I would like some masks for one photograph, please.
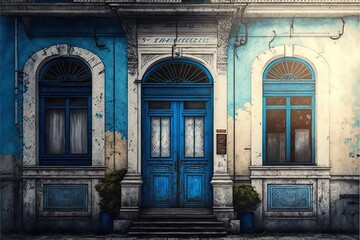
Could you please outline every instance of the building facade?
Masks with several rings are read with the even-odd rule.
[[[129,171],[121,183],[122,203],[117,224],[126,225],[137,218],[142,209],[153,207],[170,208],[211,208],[218,219],[228,223],[234,218],[232,193],[234,185],[251,184],[259,192],[262,202],[256,213],[257,230],[276,231],[359,231],[359,94],[360,90],[359,71],[359,20],[360,6],[358,1],[153,1],[75,1],[1,1],[1,96],[0,134],[2,231],[77,230],[97,230],[99,217],[98,195],[94,187],[106,173],[125,168]]]

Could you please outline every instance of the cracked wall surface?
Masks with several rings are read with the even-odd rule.
[[[302,46],[312,49],[325,59],[330,69],[329,82],[329,94],[330,98],[328,104],[330,108],[330,130],[329,134],[330,142],[330,161],[332,166],[331,174],[338,175],[359,175],[359,101],[359,94],[360,90],[358,65],[360,48],[358,44],[359,38],[359,20],[355,17],[346,17],[343,36],[335,40],[329,37],[336,38],[342,30],[342,22],[340,18],[329,18],[325,19],[313,18],[291,18],[278,19],[272,18],[247,20],[249,35],[247,45],[237,48],[235,56],[235,82],[236,86],[235,109],[234,115],[233,94],[233,65],[232,46],[234,38],[230,40],[228,56],[229,60],[228,81],[228,120],[229,132],[228,136],[229,166],[232,166],[233,153],[232,153],[233,123],[235,118],[236,138],[236,175],[241,176],[248,175],[247,167],[249,162],[248,152],[250,147],[251,133],[250,135],[251,124],[249,120],[252,105],[251,92],[251,64],[260,53],[267,50],[271,47],[278,46],[282,44],[293,44]],[[244,32],[244,25],[240,26],[240,37]],[[316,127],[321,129],[321,122],[316,122]]]

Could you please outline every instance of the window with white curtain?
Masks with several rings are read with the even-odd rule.
[[[40,150],[39,148],[40,165],[91,165],[91,73],[89,68],[81,60],[74,58],[61,57],[48,61],[42,68],[39,73],[39,134]]]

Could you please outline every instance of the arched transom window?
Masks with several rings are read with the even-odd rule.
[[[209,83],[208,75],[200,67],[195,65],[195,63],[184,60],[179,60],[181,61],[165,62],[164,64],[156,66],[156,68],[149,71],[150,73],[145,79],[145,83]]]
[[[66,57],[58,57],[47,62],[41,69],[39,73],[39,141],[40,145],[39,149],[40,165],[91,165],[91,90],[91,72],[88,66],[79,59]]]
[[[263,77],[263,137],[264,141],[263,148],[263,156],[264,164],[272,165],[293,164],[314,164],[314,147],[315,108],[315,78],[313,68],[306,62],[297,58],[281,58],[275,60],[268,65],[264,72]]]

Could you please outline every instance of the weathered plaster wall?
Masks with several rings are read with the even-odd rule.
[[[23,22],[19,18],[17,22],[18,40],[15,44],[15,19],[10,17],[1,17],[1,47],[1,54],[2,58],[1,67],[1,107],[2,112],[7,112],[6,116],[1,115],[1,131],[6,130],[6,134],[0,134],[1,145],[0,154],[13,154],[17,156],[21,156],[21,150],[22,142],[21,135],[22,111],[21,106],[22,90],[26,92],[26,88],[22,89],[21,78],[19,80],[19,95],[15,94],[14,86],[15,70],[15,47],[17,43],[17,53],[17,68],[21,73],[25,63],[31,55],[40,50],[56,44],[68,44],[86,49],[97,55],[105,65],[105,119],[106,143],[111,144],[106,146],[106,153],[108,170],[116,169],[125,166],[126,156],[127,122],[127,64],[126,51],[127,43],[120,24],[118,20],[110,18],[100,19],[87,18],[82,19],[64,18],[60,20],[55,18],[33,18],[32,23],[30,27],[31,39],[26,36]],[[19,100],[18,114],[19,124],[15,125],[15,99]],[[118,153],[114,155],[114,151]]]
[[[14,108],[15,104],[14,87],[14,69],[15,71],[14,62],[14,20],[9,17],[5,17],[1,16],[0,19],[0,57],[0,155],[18,155],[19,143],[19,136],[17,127],[15,124],[15,115]]]
[[[0,87],[0,204],[0,210],[1,214],[0,218],[1,232],[8,232],[13,231],[19,227],[20,222],[17,217],[20,213],[20,208],[16,207],[20,204],[19,195],[19,165],[16,159],[18,155],[17,149],[19,148],[19,135],[18,126],[15,122],[15,113],[14,109],[15,105],[14,88],[14,62],[13,58],[14,54],[14,48],[8,48],[3,46],[12,46],[14,42],[14,35],[12,34],[14,30],[14,25],[11,18],[4,17],[0,17]]]
[[[332,200],[330,203],[330,213],[332,217],[330,219],[330,226],[333,231],[358,231],[359,229],[359,181],[350,181],[332,180],[330,187],[330,196]]]
[[[233,111],[233,47],[234,37],[230,41],[228,56],[228,122],[229,130],[228,141],[229,171],[233,172],[233,157],[232,150],[233,134],[232,127],[234,118],[236,122],[236,129],[235,133],[236,139],[236,175],[246,179],[249,174],[251,139],[250,131],[251,127],[251,65],[257,56],[271,47],[287,44],[300,45],[311,49],[319,53],[329,65],[330,71],[330,124],[330,151],[331,175],[359,175],[359,102],[359,94],[360,90],[359,83],[359,73],[358,64],[360,60],[359,33],[359,19],[355,17],[345,17],[344,33],[338,40],[332,40],[330,36],[337,37],[342,30],[342,22],[340,18],[317,19],[291,19],[287,18],[281,19],[247,19],[249,35],[247,45],[237,48],[235,58],[235,82],[236,86],[235,101],[235,115]],[[239,35],[243,35],[244,29],[241,25]],[[293,23],[293,33],[290,28]],[[320,128],[321,123],[317,123]]]

